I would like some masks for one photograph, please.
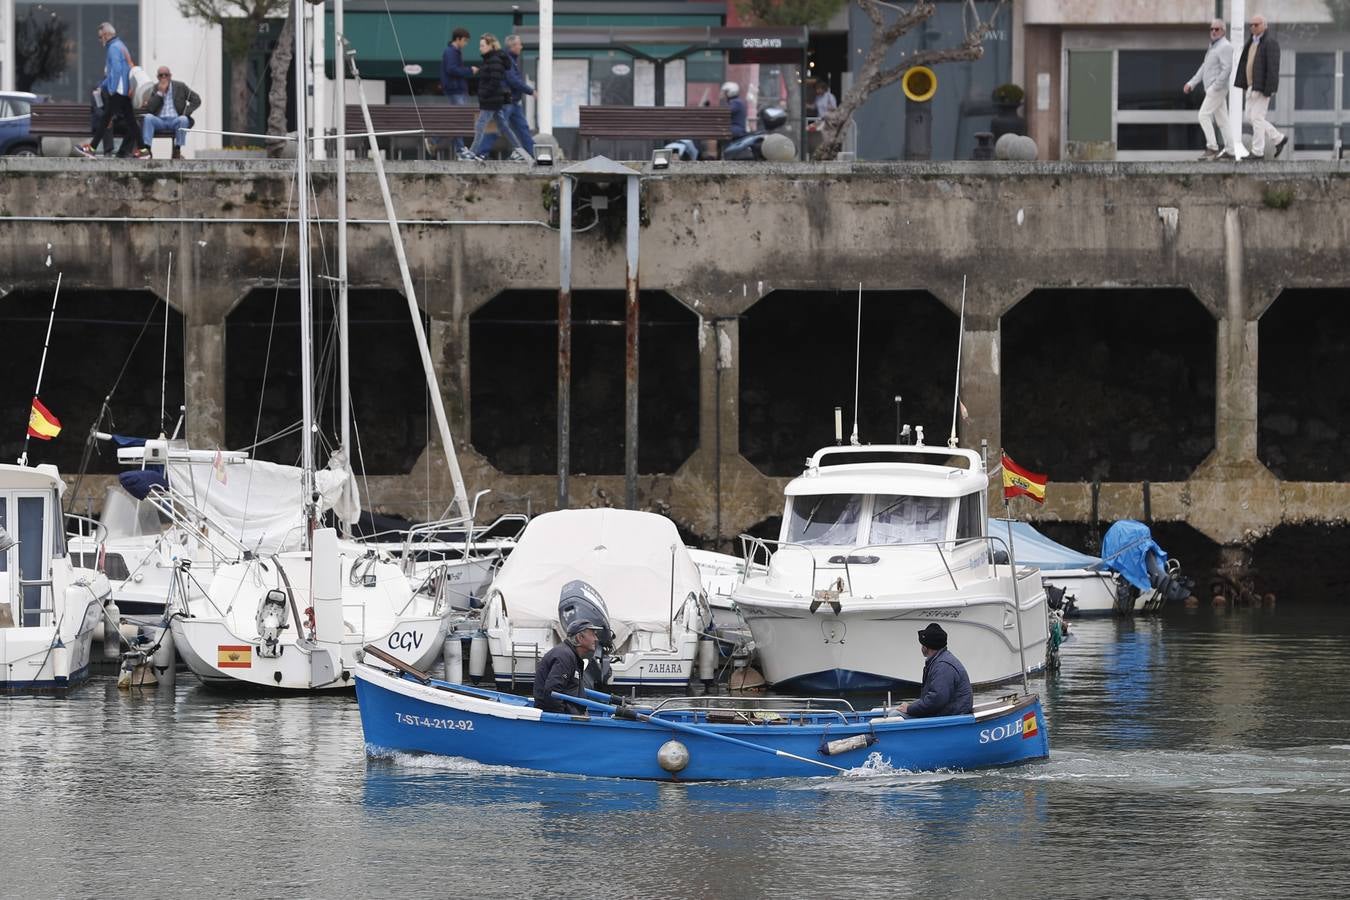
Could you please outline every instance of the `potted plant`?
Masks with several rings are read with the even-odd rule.
[[[995,88],[990,96],[997,110],[991,121],[991,129],[996,139],[1006,133],[1022,135],[1026,134],[1026,121],[1017,111],[1025,96],[1023,89],[1016,84],[1006,83]]]

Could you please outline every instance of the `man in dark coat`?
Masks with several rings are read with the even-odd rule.
[[[594,653],[598,643],[597,627],[588,621],[579,619],[568,626],[566,639],[549,650],[540,660],[536,667],[533,689],[535,706],[545,711],[569,714],[583,714],[585,709],[577,705],[558,700],[551,695],[555,692],[582,697],[582,673],[587,659]]]
[[[142,144],[149,149],[156,131],[173,131],[172,159],[182,159],[182,148],[186,142],[187,130],[195,123],[192,115],[201,104],[201,97],[182,81],[173,80],[169,67],[159,66],[157,73],[157,82],[146,101],[145,114],[142,125]]]
[[[475,123],[475,140],[469,152],[473,159],[481,160],[495,138],[486,132],[488,123],[495,121],[498,135],[505,137],[518,154],[513,154],[513,158],[528,159],[515,132],[510,123],[506,108],[509,104],[511,91],[505,75],[511,66],[507,55],[494,35],[487,33],[480,38],[479,47],[483,63],[478,69],[478,101],[480,110]]]
[[[450,105],[461,106],[469,105],[468,80],[476,74],[478,68],[464,64],[463,49],[470,40],[470,32],[461,26],[452,31],[452,37],[443,53],[440,72],[440,83],[442,91]],[[461,138],[454,138],[454,153],[461,156],[467,151]],[[436,142],[428,138],[428,149],[434,153]]]
[[[1247,117],[1253,128],[1252,159],[1261,161],[1265,156],[1265,147],[1268,140],[1274,144],[1273,157],[1278,157],[1288,142],[1288,138],[1267,121],[1266,117],[1271,97],[1278,91],[1280,72],[1280,50],[1278,42],[1267,33],[1267,24],[1264,16],[1253,16],[1250,25],[1251,35],[1245,44],[1238,62],[1235,86],[1246,91],[1246,107]]]
[[[970,680],[962,663],[947,649],[947,634],[938,624],[931,623],[918,633],[922,653],[926,660],[923,672],[923,680],[918,700],[900,705],[899,712],[911,718],[970,714],[973,708],[973,695]]]

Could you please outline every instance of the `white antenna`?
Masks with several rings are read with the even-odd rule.
[[[956,448],[958,444],[957,433],[957,421],[960,404],[960,383],[961,361],[964,332],[964,313],[966,294],[966,275],[963,276],[958,339],[958,350],[956,364],[956,374],[951,430],[947,447]]]
[[[164,300],[165,305],[164,322],[164,334],[162,352],[161,389],[160,433],[163,437],[165,425],[167,381],[167,348],[169,328],[169,319],[172,269],[173,263],[173,253],[171,250],[168,255],[168,262]]]
[[[863,285],[860,281],[858,288],[857,335],[855,346],[855,381],[854,418],[852,432],[850,438],[850,445],[859,446],[858,427],[858,404],[859,382],[862,299],[862,291]]]

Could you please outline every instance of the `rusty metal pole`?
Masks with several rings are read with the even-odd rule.
[[[639,353],[639,176],[628,176],[626,190],[627,208],[625,337],[626,341],[625,370],[626,401],[625,406],[625,504],[627,509],[637,509],[638,446],[639,442],[638,421]]]
[[[560,282],[558,298],[557,431],[557,450],[558,484],[557,506],[560,510],[569,508],[569,496],[568,482],[570,453],[570,396],[572,315],[571,310],[571,275],[573,226],[572,203],[573,186],[571,177],[562,174],[560,181]]]

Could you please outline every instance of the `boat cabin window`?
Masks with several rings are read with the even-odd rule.
[[[861,495],[842,495],[815,495],[799,496],[792,498],[787,541],[809,545],[856,546],[863,499]]]
[[[960,539],[979,538],[983,537],[986,518],[981,494],[979,492],[961,496],[959,504],[956,537]]]
[[[948,535],[948,523],[953,505],[952,499],[915,496],[877,495],[874,499],[870,538],[870,544],[900,544],[945,541]]]

